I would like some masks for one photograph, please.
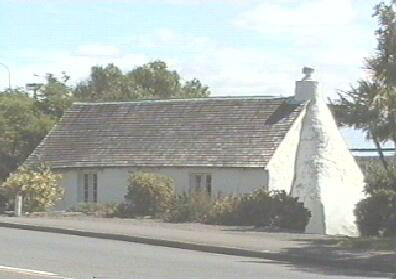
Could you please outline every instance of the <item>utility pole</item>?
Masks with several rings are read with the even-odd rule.
[[[8,74],[8,87],[10,91],[11,89],[11,77],[9,68],[5,64],[0,62],[0,66],[1,65],[7,70]]]

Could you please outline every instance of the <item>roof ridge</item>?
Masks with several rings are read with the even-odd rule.
[[[132,101],[127,101],[121,102],[123,101],[107,102],[75,102],[72,104],[79,105],[95,105],[118,104],[126,104],[147,103],[156,103],[179,102],[193,101],[216,100],[225,100],[232,99],[236,100],[241,99],[260,99],[277,100],[282,99],[286,100],[294,97],[268,96],[215,96],[215,97],[181,98],[158,99],[140,99]]]

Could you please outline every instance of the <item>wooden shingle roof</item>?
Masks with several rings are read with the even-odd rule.
[[[303,104],[291,104],[287,98],[249,97],[226,97],[222,98],[179,99],[117,103],[76,103],[66,112],[61,120],[27,159],[26,164],[42,162],[48,163],[54,168],[95,167],[119,167],[123,166],[162,167],[170,166],[181,167],[189,166],[202,167],[265,167],[292,124],[301,111]]]

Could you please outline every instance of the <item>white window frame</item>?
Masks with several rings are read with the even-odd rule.
[[[83,174],[82,172],[81,193],[81,202],[86,203],[98,203],[98,176],[96,172],[84,172]]]

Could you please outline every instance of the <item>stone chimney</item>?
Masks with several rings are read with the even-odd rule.
[[[314,68],[305,67],[301,70],[304,75],[304,76],[301,81],[296,81],[295,92],[295,101],[301,102],[302,101],[307,101],[313,99],[314,97],[318,95],[318,82],[312,80],[312,75],[314,72]]]

